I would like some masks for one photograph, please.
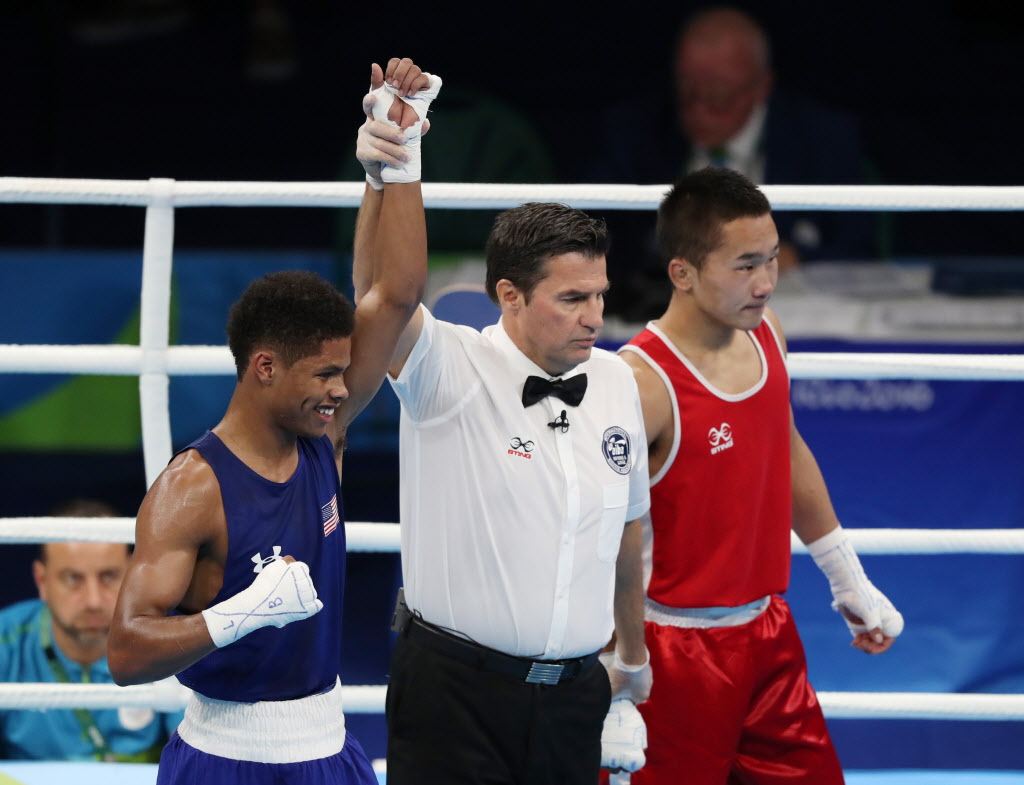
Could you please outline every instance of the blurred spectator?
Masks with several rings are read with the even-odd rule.
[[[867,163],[852,119],[775,88],[768,35],[751,16],[732,8],[718,7],[699,12],[681,29],[673,59],[674,94],[669,102],[663,97],[648,101],[638,97],[608,113],[597,163],[587,175],[591,181],[645,184],[669,184],[682,174],[711,164],[735,169],[759,184],[862,184],[867,182]],[[876,256],[873,218],[870,213],[781,211],[774,214],[781,239],[780,270],[790,269],[802,260],[866,259]],[[655,276],[661,293],[662,264],[655,262],[652,215],[620,213],[608,216],[613,240],[609,275],[613,283],[627,289],[639,319],[661,311],[645,299],[646,284]],[[627,270],[645,272],[627,287]]]
[[[118,44],[130,40],[174,32],[182,28],[190,20],[191,12],[186,0],[77,0],[71,5],[72,33],[74,38],[84,43],[98,45]]]
[[[0,611],[0,680],[8,682],[112,683],[106,660],[107,639],[116,597],[129,559],[129,546],[120,543],[58,542],[42,544],[32,568],[40,599],[23,601]],[[105,710],[0,710],[0,758],[36,760],[112,760],[142,762],[157,762],[164,743],[181,719],[182,713],[162,714],[146,708],[125,707]],[[59,506],[52,514],[59,517],[115,517],[115,512],[103,502],[82,499]]]
[[[71,15],[71,31],[74,39],[84,44],[101,46],[118,45],[137,40],[177,33],[210,10],[186,0],[75,0]],[[235,12],[244,11],[245,37],[244,72],[251,80],[280,84],[295,75],[297,67],[295,42],[290,15],[284,0],[248,0],[244,5],[237,2]]]
[[[248,27],[248,41],[245,68],[247,76],[258,81],[281,82],[293,77],[297,66],[294,36],[291,29],[291,22],[285,6],[280,0],[249,0]]]

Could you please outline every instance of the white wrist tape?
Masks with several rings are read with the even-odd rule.
[[[600,655],[599,659],[608,672],[611,685],[613,702],[619,698],[627,698],[635,704],[641,703],[649,697],[653,681],[649,651],[645,648],[645,661],[638,665],[627,664],[622,661],[617,650],[613,653],[608,651]]]
[[[632,701],[624,698],[612,701],[604,723],[601,738],[602,754],[601,767],[614,770],[637,771],[646,763],[645,751],[647,744],[647,731],[642,717]]]
[[[893,607],[891,603],[868,579],[846,533],[840,526],[807,546],[808,552],[828,579],[833,596],[832,608],[839,612],[843,608],[861,619],[864,624],[858,624],[843,616],[853,636],[879,628],[884,636],[895,637],[902,632],[904,624],[902,615]]]
[[[378,159],[380,155],[375,146],[372,135],[368,129],[371,123],[369,118],[359,129],[357,134],[356,157],[366,172],[366,182],[376,191],[384,190],[384,184],[381,178],[381,163]]]
[[[323,607],[310,578],[306,563],[275,560],[265,567],[248,588],[202,612],[214,643],[219,649],[255,630],[270,625],[281,627],[294,621],[316,615]]]
[[[441,77],[423,72],[429,81],[429,86],[412,96],[400,97],[394,87],[386,84],[369,92],[377,97],[373,107],[374,119],[396,127],[399,125],[388,119],[388,112],[396,98],[413,107],[418,119],[413,125],[404,130],[407,140],[403,146],[409,155],[409,159],[402,167],[396,167],[386,164],[381,164],[381,176],[384,183],[401,183],[414,182],[421,179],[421,153],[420,148],[422,125],[432,101],[437,97],[442,85]]]

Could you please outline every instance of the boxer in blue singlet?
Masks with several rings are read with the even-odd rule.
[[[363,99],[368,119],[360,130],[357,156],[369,171],[359,220],[377,222],[380,241],[369,255],[373,262],[357,308],[319,276],[299,271],[277,272],[251,284],[231,310],[227,330],[239,380],[222,421],[175,456],[148,492],[138,513],[135,553],[121,588],[111,630],[108,658],[113,679],[121,685],[153,681],[173,674],[194,691],[183,721],[162,755],[157,783],[280,783],[368,785],[377,781],[357,741],[345,732],[339,685],[345,538],[340,485],[340,459],[346,427],[380,387],[404,327],[420,302],[426,275],[426,239],[419,182],[372,179],[383,165],[406,170],[411,138],[420,134],[423,106],[437,91],[432,78],[408,60],[393,59],[385,72],[374,64],[370,87],[393,89],[397,97],[387,117],[394,125],[370,119],[374,98]],[[403,99],[415,95],[420,104],[419,117]]]

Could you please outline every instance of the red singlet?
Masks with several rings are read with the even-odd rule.
[[[620,351],[634,351],[654,368],[665,383],[673,404],[674,440],[667,461],[651,482],[653,542],[652,574],[647,594],[654,601],[675,608],[738,606],[786,589],[789,580],[791,507],[789,381],[781,348],[767,319],[750,334],[761,360],[761,379],[748,391],[730,395],[714,388],[652,323]]]

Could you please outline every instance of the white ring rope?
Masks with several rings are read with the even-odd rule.
[[[100,375],[137,375],[143,372],[176,375],[234,375],[235,367],[227,347],[209,346],[177,346],[158,351],[148,351],[134,345],[32,345],[0,344],[0,372],[19,373],[86,373]],[[899,379],[1024,381],[1024,355],[992,354],[848,353],[795,352],[788,356],[788,367],[791,377],[797,379]]]
[[[83,180],[0,177],[0,202],[137,205],[148,207],[144,243],[140,347],[107,347],[116,350],[111,366],[126,374],[139,373],[144,458],[147,486],[152,484],[173,453],[167,399],[172,354],[167,341],[167,319],[173,247],[174,208],[192,206],[358,206],[365,184],[357,183],[193,182],[154,178],[147,181]],[[1024,186],[764,186],[764,191],[775,209],[874,210],[1024,210]],[[656,207],[668,186],[590,185],[514,185],[425,183],[424,198],[427,207],[478,209],[508,207],[532,200],[562,201],[575,207],[649,210]],[[907,359],[890,360],[875,367],[864,357],[856,373],[849,362],[820,360],[808,373],[835,374],[839,365],[849,373],[876,378],[908,378]],[[36,354],[51,357],[67,347],[48,347],[47,351],[10,347],[0,372],[26,360],[12,355]],[[105,354],[97,346],[76,350],[90,353],[97,366],[76,358],[67,365],[102,372]],[[962,368],[953,378],[986,378],[997,371],[983,365]],[[946,372],[948,359],[922,361],[930,378]],[[998,379],[1020,379],[1019,369],[1002,367]],[[28,360],[27,364],[43,372],[37,360]],[[187,353],[190,347],[177,347],[176,353]],[[795,370],[803,360],[794,356]]]
[[[1024,529],[888,529],[846,528],[852,542],[859,554],[887,555],[986,554],[1024,554]],[[78,541],[135,543],[135,518],[89,518],[86,526],[82,518],[46,517],[0,517],[0,543],[28,543]],[[398,552],[400,548],[400,526],[396,523],[346,522],[347,550],[355,552]],[[806,548],[794,534],[792,538],[792,553],[807,554]]]
[[[918,693],[817,692],[819,701],[826,716],[830,718],[853,719],[859,718],[989,720],[1024,720],[1024,695],[1010,694]]]
[[[139,375],[147,481],[150,485],[172,454],[167,395],[169,375],[227,375],[235,371],[225,346],[168,346],[169,285],[173,254],[174,209],[195,206],[269,206],[358,207],[365,186],[361,183],[296,183],[74,180],[0,177],[0,203],[104,204],[147,207],[139,346],[42,346],[0,345],[0,372]],[[876,186],[763,186],[774,210],[916,211],[925,210],[1024,210],[1024,187]],[[1024,380],[1024,358],[1013,355],[847,354],[795,353],[788,360],[793,378],[863,379]],[[513,207],[527,201],[559,201],[581,209],[654,210],[669,186],[577,185],[511,185],[427,183],[423,188],[426,207],[493,209]],[[835,718],[875,718],[1024,720],[1024,696],[915,693],[822,693],[818,696],[826,715]],[[157,684],[123,688],[107,685],[0,684],[0,709],[147,706],[162,710],[183,709],[189,692],[171,679]],[[1024,553],[1024,529],[924,530],[902,529],[848,529],[855,548],[863,554]],[[89,519],[87,532],[81,518],[0,518],[0,543],[80,540],[134,542],[134,518]],[[387,552],[399,551],[399,525],[347,522],[348,550]],[[385,686],[350,686],[342,688],[345,707],[350,714],[383,712]],[[807,550],[793,537],[793,553]]]
[[[40,710],[78,708],[108,709],[131,706],[152,708],[161,711],[177,711],[184,708],[191,691],[172,678],[155,683],[125,687],[107,684],[0,683],[0,709],[36,709]],[[374,685],[343,686],[344,709],[348,713],[374,713],[383,712],[386,687]]]
[[[75,541],[135,543],[135,519],[126,517],[109,518],[53,517],[10,517],[0,519],[0,543],[29,543]],[[349,522],[345,524],[348,551],[375,552],[397,552],[400,547],[400,531],[398,523]]]
[[[945,719],[991,721],[1024,720],[1024,696],[1008,694],[883,693],[845,692],[818,692],[819,701],[826,716],[833,719],[881,718],[892,719]],[[102,684],[62,684],[42,683],[0,684],[0,709],[32,709],[39,710],[78,708],[107,709],[123,707],[147,707],[162,711],[177,711],[184,708],[190,691],[171,679],[154,684],[125,687]],[[347,714],[383,713],[386,685],[355,685],[342,687],[344,709]]]
[[[358,207],[365,187],[362,182],[227,182],[104,180],[0,177],[0,202],[149,206],[168,198],[173,207],[212,206],[269,206]],[[768,185],[761,187],[775,210],[900,211],[942,210],[1024,210],[1024,186],[891,186]],[[531,201],[559,201],[581,209],[655,210],[670,186],[664,185],[571,184],[567,185],[428,183],[422,185],[425,205],[432,208],[479,209],[503,209]]]

